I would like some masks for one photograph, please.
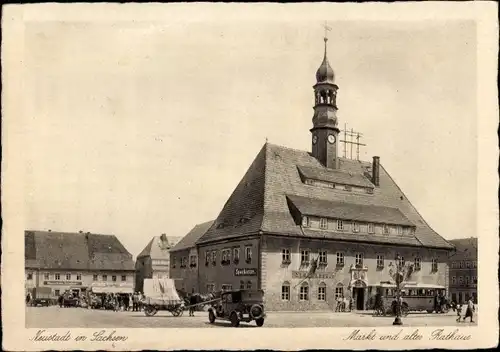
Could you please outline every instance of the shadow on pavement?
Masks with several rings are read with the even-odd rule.
[[[213,323],[205,322],[205,325],[215,326],[226,327],[232,328],[230,322],[217,322],[217,321]],[[253,325],[241,324],[241,322],[238,328],[255,328],[258,326]]]

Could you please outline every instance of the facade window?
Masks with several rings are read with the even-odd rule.
[[[459,276],[458,281],[459,285],[462,285],[463,283],[463,276]]]
[[[355,256],[355,262],[356,266],[361,267],[359,266],[363,266],[363,254],[361,253],[357,253]]]
[[[305,265],[309,264],[309,259],[310,261],[309,254],[309,250],[304,249],[302,250],[301,251],[301,265]]]
[[[102,275],[102,281],[107,281],[107,275]]]
[[[319,264],[323,264],[323,265],[327,264],[327,252],[326,250],[323,250],[319,251],[319,261],[318,259]]]
[[[309,227],[310,225],[310,220],[308,216],[303,216],[302,219],[302,226],[305,227]]]
[[[320,218],[320,228],[323,229],[327,229],[328,225],[328,222],[326,218]]]
[[[55,273],[55,280],[58,281],[61,279],[60,276],[60,274],[59,273]]]
[[[397,260],[397,265],[402,266],[404,266],[405,265],[405,261],[404,257],[398,254],[397,253],[398,262]]]
[[[299,296],[299,300],[302,301],[308,301],[309,299],[309,287],[307,283],[305,281],[300,287]]]
[[[284,282],[281,289],[281,299],[285,301],[289,301],[290,299],[290,285],[288,282]]]
[[[436,258],[433,258],[432,261],[432,272],[437,272],[438,270],[438,262]]]
[[[240,255],[240,249],[238,246],[237,248],[233,248],[233,255],[234,263],[237,264],[239,263]]]
[[[27,280],[32,280],[33,278],[33,273],[27,273]]]
[[[65,277],[67,281],[68,280],[71,280],[71,274],[69,273],[67,273]]]
[[[55,289],[54,292],[55,296],[59,296],[60,294],[60,290],[59,289]]]
[[[210,252],[212,253],[212,265],[215,266],[216,264],[217,252],[215,251]]]
[[[222,265],[226,265],[230,264],[230,260],[231,250],[229,249],[223,249],[221,253],[222,254],[221,263]]]
[[[232,285],[230,284],[222,284],[221,288],[223,292],[224,291],[231,291],[232,289]]]
[[[341,298],[344,296],[344,288],[342,284],[343,283],[338,283],[336,288],[335,289],[335,297],[336,299]]]
[[[246,247],[245,248],[245,260],[247,263],[251,263],[252,261],[252,247],[248,246]]]
[[[470,281],[470,277],[469,276],[465,276],[465,285],[468,286]]]
[[[282,263],[285,264],[290,264],[291,262],[290,253],[290,249],[282,249]]]
[[[318,289],[318,300],[321,301],[325,301],[326,299],[326,284],[322,282],[319,286]]]
[[[93,276],[93,281],[98,281],[98,276],[99,275],[95,274]]]
[[[337,220],[337,230],[342,231],[344,228],[344,224],[342,220]]]
[[[471,266],[471,262],[470,261],[466,261],[465,264],[466,264],[466,268],[470,268]]]
[[[414,260],[414,270],[420,270],[421,268],[421,259],[420,257],[416,257]]]
[[[252,282],[251,281],[247,281],[247,283],[246,288],[250,290],[252,287]]]
[[[48,273],[44,273],[44,278],[45,280],[49,280],[50,278],[50,274]]]
[[[121,281],[124,282],[125,282],[127,278],[126,275],[121,275]]]
[[[383,268],[384,266],[384,256],[382,255],[377,255],[377,268]]]
[[[81,274],[77,274],[76,276],[76,280],[79,281],[81,281],[82,277],[81,279]]]
[[[383,227],[383,233],[385,234],[389,234],[389,226],[384,224]]]
[[[397,231],[398,235],[403,235],[403,228],[401,226],[397,226]]]
[[[473,261],[473,268],[477,268],[477,261]]]
[[[477,277],[476,276],[472,276],[472,284],[477,285]]]
[[[336,255],[336,262],[337,266],[343,266],[344,264],[344,253],[342,252],[337,252]]]
[[[240,282],[240,288],[242,291],[245,287],[245,283],[242,279]]]
[[[172,258],[172,268],[176,268],[176,258],[174,255]]]
[[[210,259],[210,253],[209,251],[205,251],[205,266],[208,266]]]
[[[117,281],[117,276],[116,275],[112,275],[112,281],[115,282]]]
[[[360,231],[360,227],[359,223],[355,222],[352,223],[352,228],[353,232],[358,232]]]
[[[190,267],[193,268],[197,266],[197,257],[193,255],[191,256],[190,257]]]
[[[463,269],[464,267],[464,261],[460,261],[460,268]]]
[[[456,276],[452,276],[452,284],[455,285],[456,285]]]
[[[375,233],[375,227],[373,223],[369,223],[368,226],[368,233]]]

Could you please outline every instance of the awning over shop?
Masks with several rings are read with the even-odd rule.
[[[97,293],[115,293],[128,294],[132,294],[133,292],[133,288],[131,287],[108,286],[94,286],[92,287],[91,288],[92,292]]]

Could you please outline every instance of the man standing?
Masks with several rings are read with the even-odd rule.
[[[470,322],[473,323],[473,314],[475,309],[474,304],[471,297],[468,301],[467,304],[466,313],[463,319],[464,323],[467,317],[470,317]]]

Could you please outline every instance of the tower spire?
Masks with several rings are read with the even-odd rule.
[[[323,26],[324,28],[324,57],[325,61],[327,57],[327,51],[328,31],[332,30],[330,29],[332,28],[327,25],[327,21],[326,20]]]

